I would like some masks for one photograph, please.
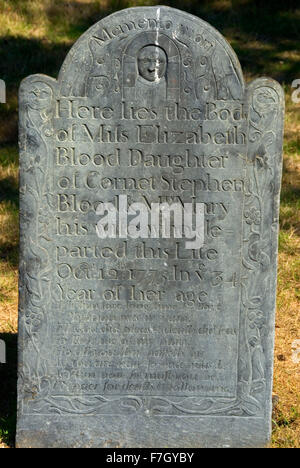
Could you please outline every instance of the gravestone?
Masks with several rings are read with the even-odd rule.
[[[22,447],[252,447],[266,445],[270,435],[279,196],[281,175],[284,98],[281,87],[271,79],[261,77],[246,86],[238,60],[223,36],[207,23],[187,13],[163,6],[126,9],[105,18],[89,29],[74,45],[62,66],[57,80],[43,75],[33,75],[23,81],[20,88],[20,167],[21,227],[19,364],[17,446]],[[162,219],[156,233],[136,222],[135,237],[111,222],[112,231],[105,237],[98,223],[115,210],[133,220],[135,203],[144,204],[147,213],[159,203],[175,215],[169,219],[173,228],[183,207],[189,204],[203,216],[192,248],[187,245],[188,236],[161,236]]]
[[[6,362],[6,345],[4,341],[2,340],[0,340],[0,364],[5,364]]]
[[[6,86],[4,80],[0,79],[0,103],[6,103]]]

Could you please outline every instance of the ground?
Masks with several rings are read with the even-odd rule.
[[[158,2],[193,13],[212,24],[227,38],[240,59],[247,81],[259,76],[269,76],[279,81],[284,87],[286,94],[286,115],[284,149],[284,168],[281,198],[275,355],[274,360],[274,392],[278,401],[273,413],[273,431],[271,448],[300,448],[300,364],[292,360],[292,346],[294,341],[300,338],[299,314],[300,304],[300,103],[293,103],[291,96],[293,91],[292,82],[300,77],[300,9],[298,0],[273,1],[261,0],[177,0]],[[15,430],[16,392],[16,378],[18,246],[18,159],[17,136],[17,90],[21,79],[30,74],[43,73],[56,77],[67,52],[76,39],[90,26],[111,12],[131,6],[156,5],[157,1],[119,0],[7,0],[0,3],[0,78],[5,80],[7,87],[7,105],[0,105],[0,336],[7,344],[7,364],[0,367],[0,447],[13,447]]]

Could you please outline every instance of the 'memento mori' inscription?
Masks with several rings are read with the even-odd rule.
[[[114,445],[157,446],[162,443],[192,446],[199,444],[221,446],[226,438],[232,446],[247,446],[248,432],[253,433],[253,444],[262,444],[268,439],[270,406],[272,345],[276,268],[276,243],[280,181],[282,128],[282,91],[278,84],[268,79],[255,80],[246,89],[237,59],[225,40],[209,25],[184,13],[164,7],[132,9],[118,13],[97,24],[79,39],[66,58],[57,81],[42,75],[34,75],[23,81],[20,90],[21,196],[21,232],[22,240],[20,306],[19,444],[41,446],[97,446]],[[187,249],[185,239],[154,237],[150,228],[135,238],[125,235],[100,239],[97,235],[97,207],[103,202],[120,211],[120,195],[127,196],[128,204],[143,203],[149,211],[152,203],[163,203],[175,217],[174,206],[202,203],[204,208],[204,244],[199,248]],[[132,413],[141,422],[139,432],[124,432]],[[69,415],[73,418],[70,428],[57,440],[55,425],[70,424]],[[164,418],[172,418],[178,427],[176,435],[165,427]],[[50,421],[42,442],[35,428]],[[75,422],[88,428],[86,440],[82,441]],[[240,420],[228,437],[228,417]],[[209,419],[214,435],[203,426],[203,416]],[[126,207],[128,218],[134,214]]]

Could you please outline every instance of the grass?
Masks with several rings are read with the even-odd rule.
[[[7,344],[7,365],[0,365],[0,447],[10,447],[14,446],[16,393],[17,276],[18,254],[18,183],[17,120],[17,89],[22,78],[32,73],[45,73],[55,77],[69,49],[76,39],[91,25],[114,11],[131,6],[165,4],[193,13],[214,25],[229,41],[237,53],[247,79],[268,75],[278,80],[284,85],[286,93],[286,118],[284,152],[284,168],[281,198],[278,277],[274,389],[279,399],[273,415],[273,431],[271,448],[300,448],[300,365],[292,361],[292,342],[300,337],[299,314],[300,296],[300,104],[294,104],[291,99],[291,82],[300,77],[300,9],[298,0],[273,1],[261,0],[212,0],[208,1],[190,0],[161,1],[117,0],[7,0],[0,3],[0,77],[7,83],[7,105],[0,105],[0,339],[4,339]]]

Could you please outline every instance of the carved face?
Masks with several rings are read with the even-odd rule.
[[[164,51],[159,47],[150,45],[152,46],[147,46],[141,49],[138,55],[138,69],[141,76],[148,81],[151,82],[159,81],[166,73],[167,57]]]

